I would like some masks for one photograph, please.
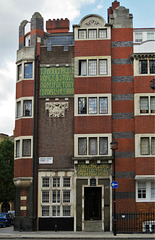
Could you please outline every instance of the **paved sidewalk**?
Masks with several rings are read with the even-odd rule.
[[[109,232],[54,232],[48,231],[28,232],[24,232],[14,231],[13,227],[9,227],[11,228],[0,228],[0,239],[45,239],[106,239],[110,240],[113,239],[137,239],[135,240],[144,239],[150,240],[151,239],[155,239],[155,235],[153,234],[117,234],[117,236],[113,236],[113,233]]]

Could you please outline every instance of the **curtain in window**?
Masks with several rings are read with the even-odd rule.
[[[107,29],[99,29],[99,38],[107,38]]]
[[[99,100],[99,113],[102,114],[107,114],[108,112],[108,98],[106,97],[100,97]]]
[[[21,117],[21,102],[17,102],[17,118]]]
[[[32,116],[32,101],[30,100],[24,100],[23,107],[23,115],[26,116]]]
[[[79,39],[86,39],[86,30],[80,30],[78,31],[79,35]]]
[[[78,154],[81,155],[86,155],[87,153],[87,138],[78,138]]]
[[[22,151],[22,155],[25,156],[31,156],[31,139],[24,139],[23,142]]]
[[[97,138],[89,138],[89,155],[97,155]]]
[[[142,113],[143,112],[148,113],[149,106],[148,105],[148,97],[140,97],[140,112]]]
[[[89,114],[96,114],[97,112],[97,98],[93,97],[95,98],[89,98]]]
[[[97,30],[95,29],[93,30],[88,30],[89,39],[96,39],[97,37]]]
[[[141,155],[149,155],[150,154],[149,147],[149,137],[142,137],[141,140]]]
[[[89,60],[88,64],[89,70],[89,75],[97,75],[97,60]]]
[[[155,182],[151,182],[151,198],[154,199],[155,197]]]
[[[99,154],[102,155],[107,155],[108,153],[108,138],[106,137],[100,137],[99,140]]]
[[[16,143],[16,157],[20,157],[20,140],[17,140]]]
[[[155,97],[151,97],[150,100],[150,107],[151,113],[155,113]]]
[[[78,98],[78,114],[86,114],[87,112],[87,102],[86,97],[82,97],[84,98]]]
[[[107,74],[107,60],[105,59],[101,60],[99,60],[99,73],[100,75],[104,75]]]
[[[87,62],[85,61],[80,61],[81,67],[81,74],[79,75],[86,76],[87,74]]]
[[[151,154],[154,155],[155,155],[155,137],[152,137],[151,140]]]

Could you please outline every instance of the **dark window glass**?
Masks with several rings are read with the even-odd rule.
[[[78,154],[81,155],[86,155],[87,153],[87,138],[78,138]]]
[[[81,114],[86,114],[87,112],[87,101],[86,97],[82,97],[78,98],[78,113]]]
[[[150,60],[149,62],[150,74],[155,74],[155,60]]]
[[[140,74],[147,74],[148,73],[147,64],[147,60],[140,60],[139,62]]]

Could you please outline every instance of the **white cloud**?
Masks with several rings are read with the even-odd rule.
[[[1,114],[0,121],[0,133],[4,133],[10,135],[14,134],[13,133],[15,113],[15,87],[16,71],[16,67],[14,62],[8,61],[9,62],[5,62],[5,67],[1,68],[0,71],[0,110]]]

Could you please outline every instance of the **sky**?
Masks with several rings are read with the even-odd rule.
[[[15,124],[15,96],[16,74],[16,53],[18,49],[18,39],[19,33],[18,31],[20,23],[24,20],[30,21],[32,15],[36,12],[40,12],[40,13],[44,19],[44,24],[48,19],[67,18],[70,20],[70,26],[78,24],[83,17],[90,14],[97,14],[103,17],[107,23],[107,10],[111,5],[114,0],[23,0],[25,1],[17,0],[0,0],[0,69],[0,132],[11,136],[13,132]],[[129,12],[133,15],[133,28],[150,28],[155,27],[155,0],[120,0],[120,5],[129,8]]]

